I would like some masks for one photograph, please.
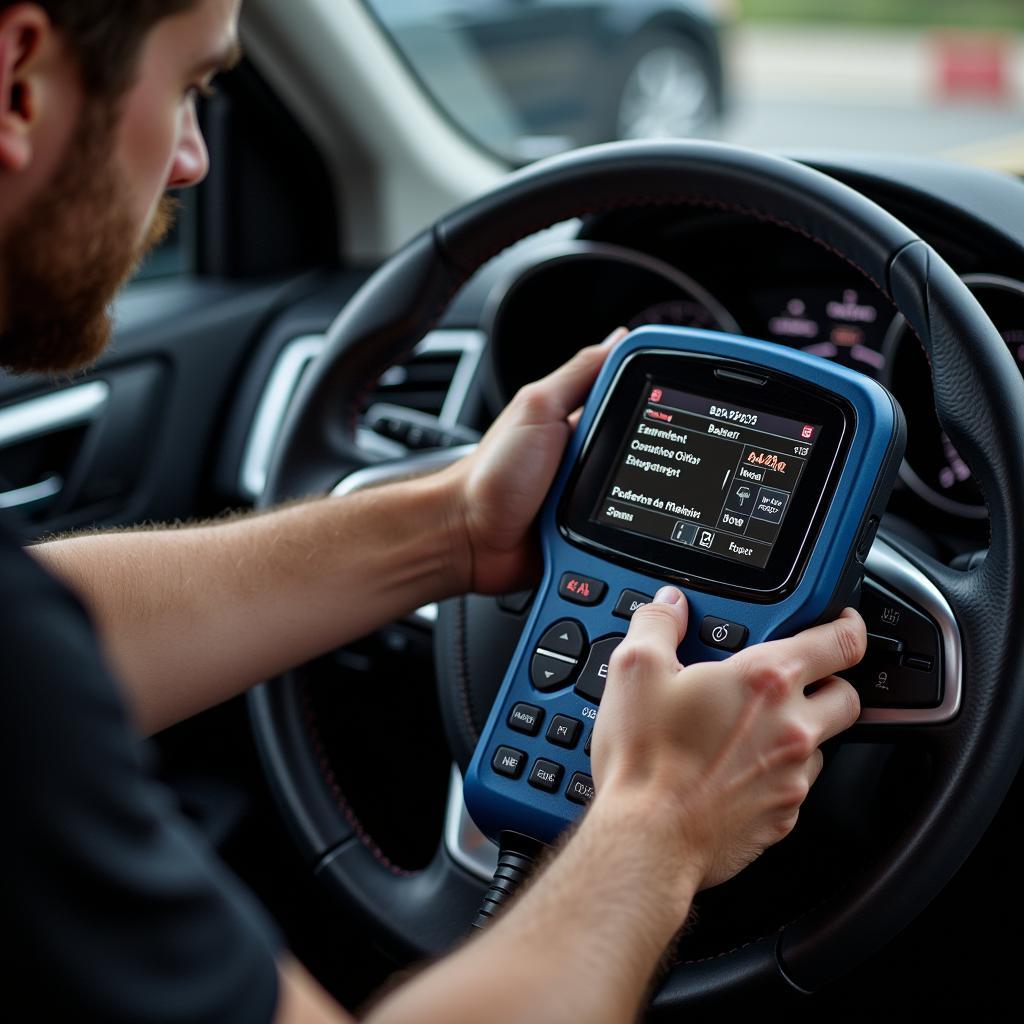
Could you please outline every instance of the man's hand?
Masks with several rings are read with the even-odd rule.
[[[837,621],[810,629],[794,637],[754,646],[723,661],[681,666],[675,653],[688,624],[686,600],[675,588],[663,588],[652,603],[635,612],[627,636],[614,653],[593,739],[593,765],[598,798],[645,805],[668,831],[671,854],[695,863],[701,889],[729,879],[794,828],[800,807],[822,767],[821,743],[854,724],[861,708],[855,688],[833,675],[860,662],[867,642],[863,621],[854,609],[846,609]],[[808,696],[804,689],[819,683]]]
[[[487,432],[475,454],[451,469],[452,492],[457,528],[464,539],[466,591],[497,593],[513,591],[532,583],[539,565],[531,527],[551,485],[571,434],[574,412],[583,403],[613,345],[627,333],[621,327],[601,344],[584,348],[557,371],[521,389]]]

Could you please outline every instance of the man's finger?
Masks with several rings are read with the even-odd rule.
[[[605,360],[616,343],[629,332],[624,328],[618,328],[599,345],[582,349],[570,360],[535,384],[543,389],[547,398],[554,406],[560,419],[566,418],[583,403]]]
[[[614,661],[617,668],[630,672],[656,667],[662,669],[678,666],[677,649],[685,633],[688,620],[688,606],[684,595],[676,587],[663,587],[656,595],[653,601],[637,609],[632,616],[626,637],[615,651]]]
[[[784,679],[790,688],[802,687],[850,668],[863,658],[866,645],[866,630],[862,619],[856,610],[847,607],[837,620],[808,629],[790,638],[763,643],[736,654],[731,660],[735,667],[741,667],[753,677],[760,672],[767,672],[777,679]]]
[[[823,742],[851,727],[860,716],[860,701],[857,692],[851,684],[839,677],[832,676],[822,682],[812,695],[806,698],[807,706],[813,714],[815,726],[819,731],[820,738],[819,742]]]
[[[812,787],[819,776],[822,770],[824,762],[824,756],[820,748],[817,748],[808,759],[806,764],[808,784]]]

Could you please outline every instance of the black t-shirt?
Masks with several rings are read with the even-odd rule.
[[[58,1011],[71,1019],[133,1022],[262,1022],[272,1020],[277,1002],[276,935],[264,912],[177,810],[172,794],[147,773],[145,752],[132,732],[116,684],[105,664],[89,619],[79,602],[24,552],[0,522],[0,787],[3,803],[0,861],[7,950],[2,956],[2,1005],[10,1012],[22,998],[35,1019]]]

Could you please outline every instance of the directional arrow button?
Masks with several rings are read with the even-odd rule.
[[[563,661],[538,652],[533,657],[531,668],[531,679],[535,687],[542,691],[549,691],[557,689],[566,684],[576,668],[575,662]]]

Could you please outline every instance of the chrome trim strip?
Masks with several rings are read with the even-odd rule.
[[[486,336],[481,330],[436,330],[427,335],[413,354],[458,351],[462,353],[460,357],[447,394],[438,418],[443,427],[455,427],[464,406],[484,353]]]
[[[922,571],[882,540],[876,539],[866,559],[867,574],[925,611],[938,625],[941,636],[943,660],[943,701],[939,707],[921,709],[869,708],[862,711],[859,723],[927,725],[949,721],[958,714],[962,700],[962,649],[960,633],[953,611],[941,593]]]
[[[497,866],[499,852],[497,846],[483,835],[472,820],[464,803],[462,777],[457,765],[452,764],[450,783],[444,823],[444,844],[452,859],[471,874],[485,882],[490,882]]]
[[[578,659],[545,649],[538,647],[535,653],[541,655],[566,663],[573,665],[578,664]]]
[[[0,493],[0,510],[25,509],[33,505],[46,501],[57,496],[63,488],[64,482],[60,476],[52,475],[35,484]]]
[[[265,488],[272,453],[293,396],[304,373],[310,364],[324,349],[327,340],[322,336],[304,336],[295,339],[287,344],[276,361],[259,401],[242,462],[240,487],[243,494],[254,501]]]
[[[475,451],[477,445],[466,445],[454,448],[431,450],[423,454],[368,467],[354,472],[342,479],[330,493],[335,497],[342,497],[364,489],[400,479],[413,477],[442,469]]]
[[[304,373],[312,361],[321,354],[326,345],[326,338],[320,334],[297,337],[285,346],[272,369],[260,399],[243,455],[239,485],[241,493],[254,502],[264,490],[272,454],[292,400]],[[459,359],[439,417],[441,426],[454,426],[462,409],[483,355],[486,337],[480,330],[438,329],[427,334],[413,350],[413,356],[426,354],[459,353]]]
[[[105,381],[94,381],[14,404],[0,410],[0,448],[8,447],[18,443],[92,421],[98,417],[106,405],[110,392],[110,387]]]

